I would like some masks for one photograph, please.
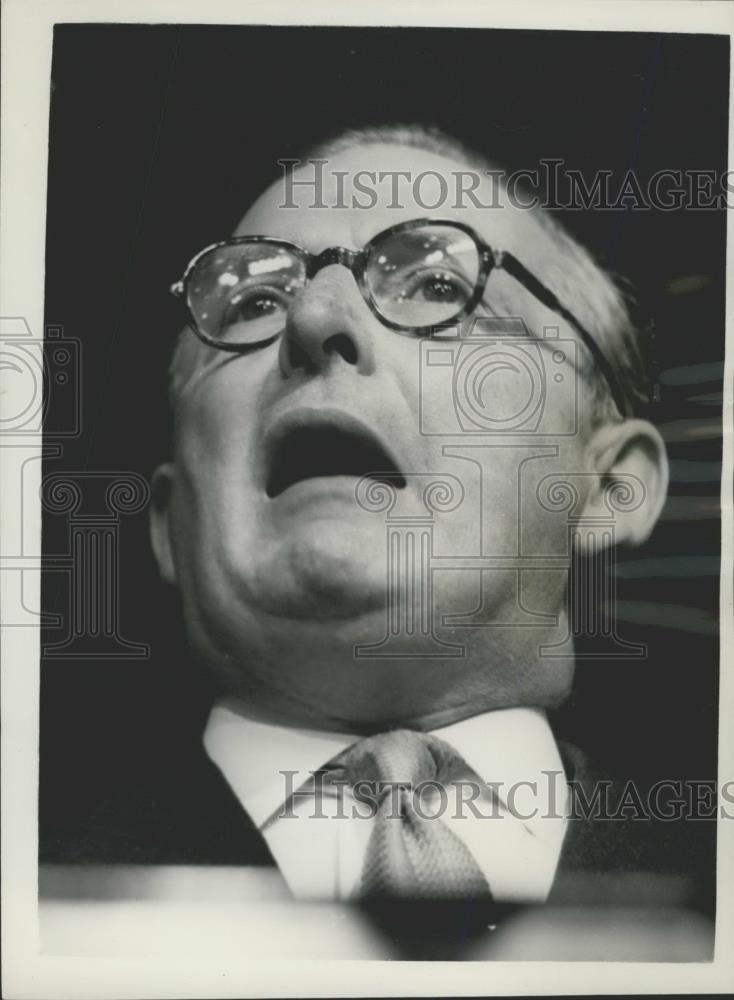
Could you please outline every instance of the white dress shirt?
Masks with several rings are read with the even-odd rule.
[[[204,735],[205,749],[264,838],[292,894],[299,899],[347,900],[358,892],[366,846],[375,821],[347,790],[326,788],[317,801],[307,792],[313,785],[312,774],[359,739],[348,734],[283,727],[248,718],[244,704],[228,698],[214,704]],[[449,784],[444,800],[437,793],[421,798],[427,815],[433,808],[473,854],[497,901],[542,902],[548,897],[554,878],[567,825],[568,789],[559,752],[544,712],[533,708],[514,708],[486,713],[431,731],[452,746],[472,769],[468,775],[483,790],[474,803],[477,816],[466,801],[470,795]]]

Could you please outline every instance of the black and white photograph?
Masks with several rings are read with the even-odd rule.
[[[734,760],[732,733],[732,368],[727,336],[727,212],[734,204],[730,119],[731,3],[572,4],[556,12],[531,4],[359,8],[188,4],[19,4],[4,5],[1,346],[4,994],[10,997],[492,995],[726,992],[733,988]]]

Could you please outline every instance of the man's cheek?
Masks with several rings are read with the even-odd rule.
[[[176,547],[200,573],[206,573],[209,567],[220,561],[220,551],[233,548],[248,528],[250,522],[244,515],[246,499],[242,485],[237,486],[239,478],[238,469],[232,459],[228,462],[221,445],[207,448],[203,439],[197,435],[193,435],[177,455],[175,480],[171,500],[171,519]]]
[[[254,377],[254,366],[243,369],[242,364],[248,358],[236,357],[231,364],[220,365],[204,374],[190,390],[176,415],[177,437],[179,441],[199,443],[200,448],[213,449],[221,440],[238,439],[242,444],[252,436],[259,410],[260,384]]]
[[[223,501],[231,494],[236,494],[251,485],[256,476],[257,466],[253,444],[252,417],[223,401],[218,406],[208,405],[192,409],[179,428],[177,440],[176,462],[191,490],[210,499],[215,505]]]
[[[534,557],[547,558],[560,563],[570,557],[574,528],[582,515],[591,479],[580,467],[579,458],[574,449],[567,449],[560,445],[558,455],[540,459],[524,469],[520,477],[518,496],[518,536],[521,555],[530,559]]]

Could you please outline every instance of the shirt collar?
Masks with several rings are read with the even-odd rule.
[[[214,704],[204,734],[204,747],[209,757],[221,771],[240,802],[259,829],[285,802],[288,786],[283,772],[296,772],[290,786],[297,789],[310,775],[357,740],[354,734],[336,733],[282,726],[253,719],[247,715],[246,706],[232,698],[224,698]],[[488,712],[433,730],[433,734],[449,743],[484,781],[501,783],[500,799],[505,798],[501,790],[519,782],[536,782],[538,789],[537,803],[539,816],[548,802],[548,779],[544,778],[545,771],[556,774],[565,787],[562,761],[545,714],[538,708],[518,707]]]
[[[262,827],[266,821],[285,801],[288,786],[283,772],[299,772],[293,779],[292,787],[297,788],[307,780],[310,771],[315,771],[356,741],[354,734],[344,734],[282,726],[253,719],[247,715],[245,705],[233,698],[225,698],[216,702],[211,711],[204,735],[204,749],[221,771],[239,800],[257,826]]]

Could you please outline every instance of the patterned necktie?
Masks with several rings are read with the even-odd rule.
[[[359,741],[350,747],[329,766],[330,778],[341,777],[351,785],[361,782],[378,783],[378,806],[363,865],[360,895],[368,898],[393,897],[447,900],[492,898],[489,886],[475,859],[460,839],[437,817],[421,815],[413,805],[413,789],[422,782],[429,781],[447,784],[453,776],[468,769],[466,762],[445,742],[437,737],[406,730],[397,730]],[[397,784],[413,786],[399,788]]]

